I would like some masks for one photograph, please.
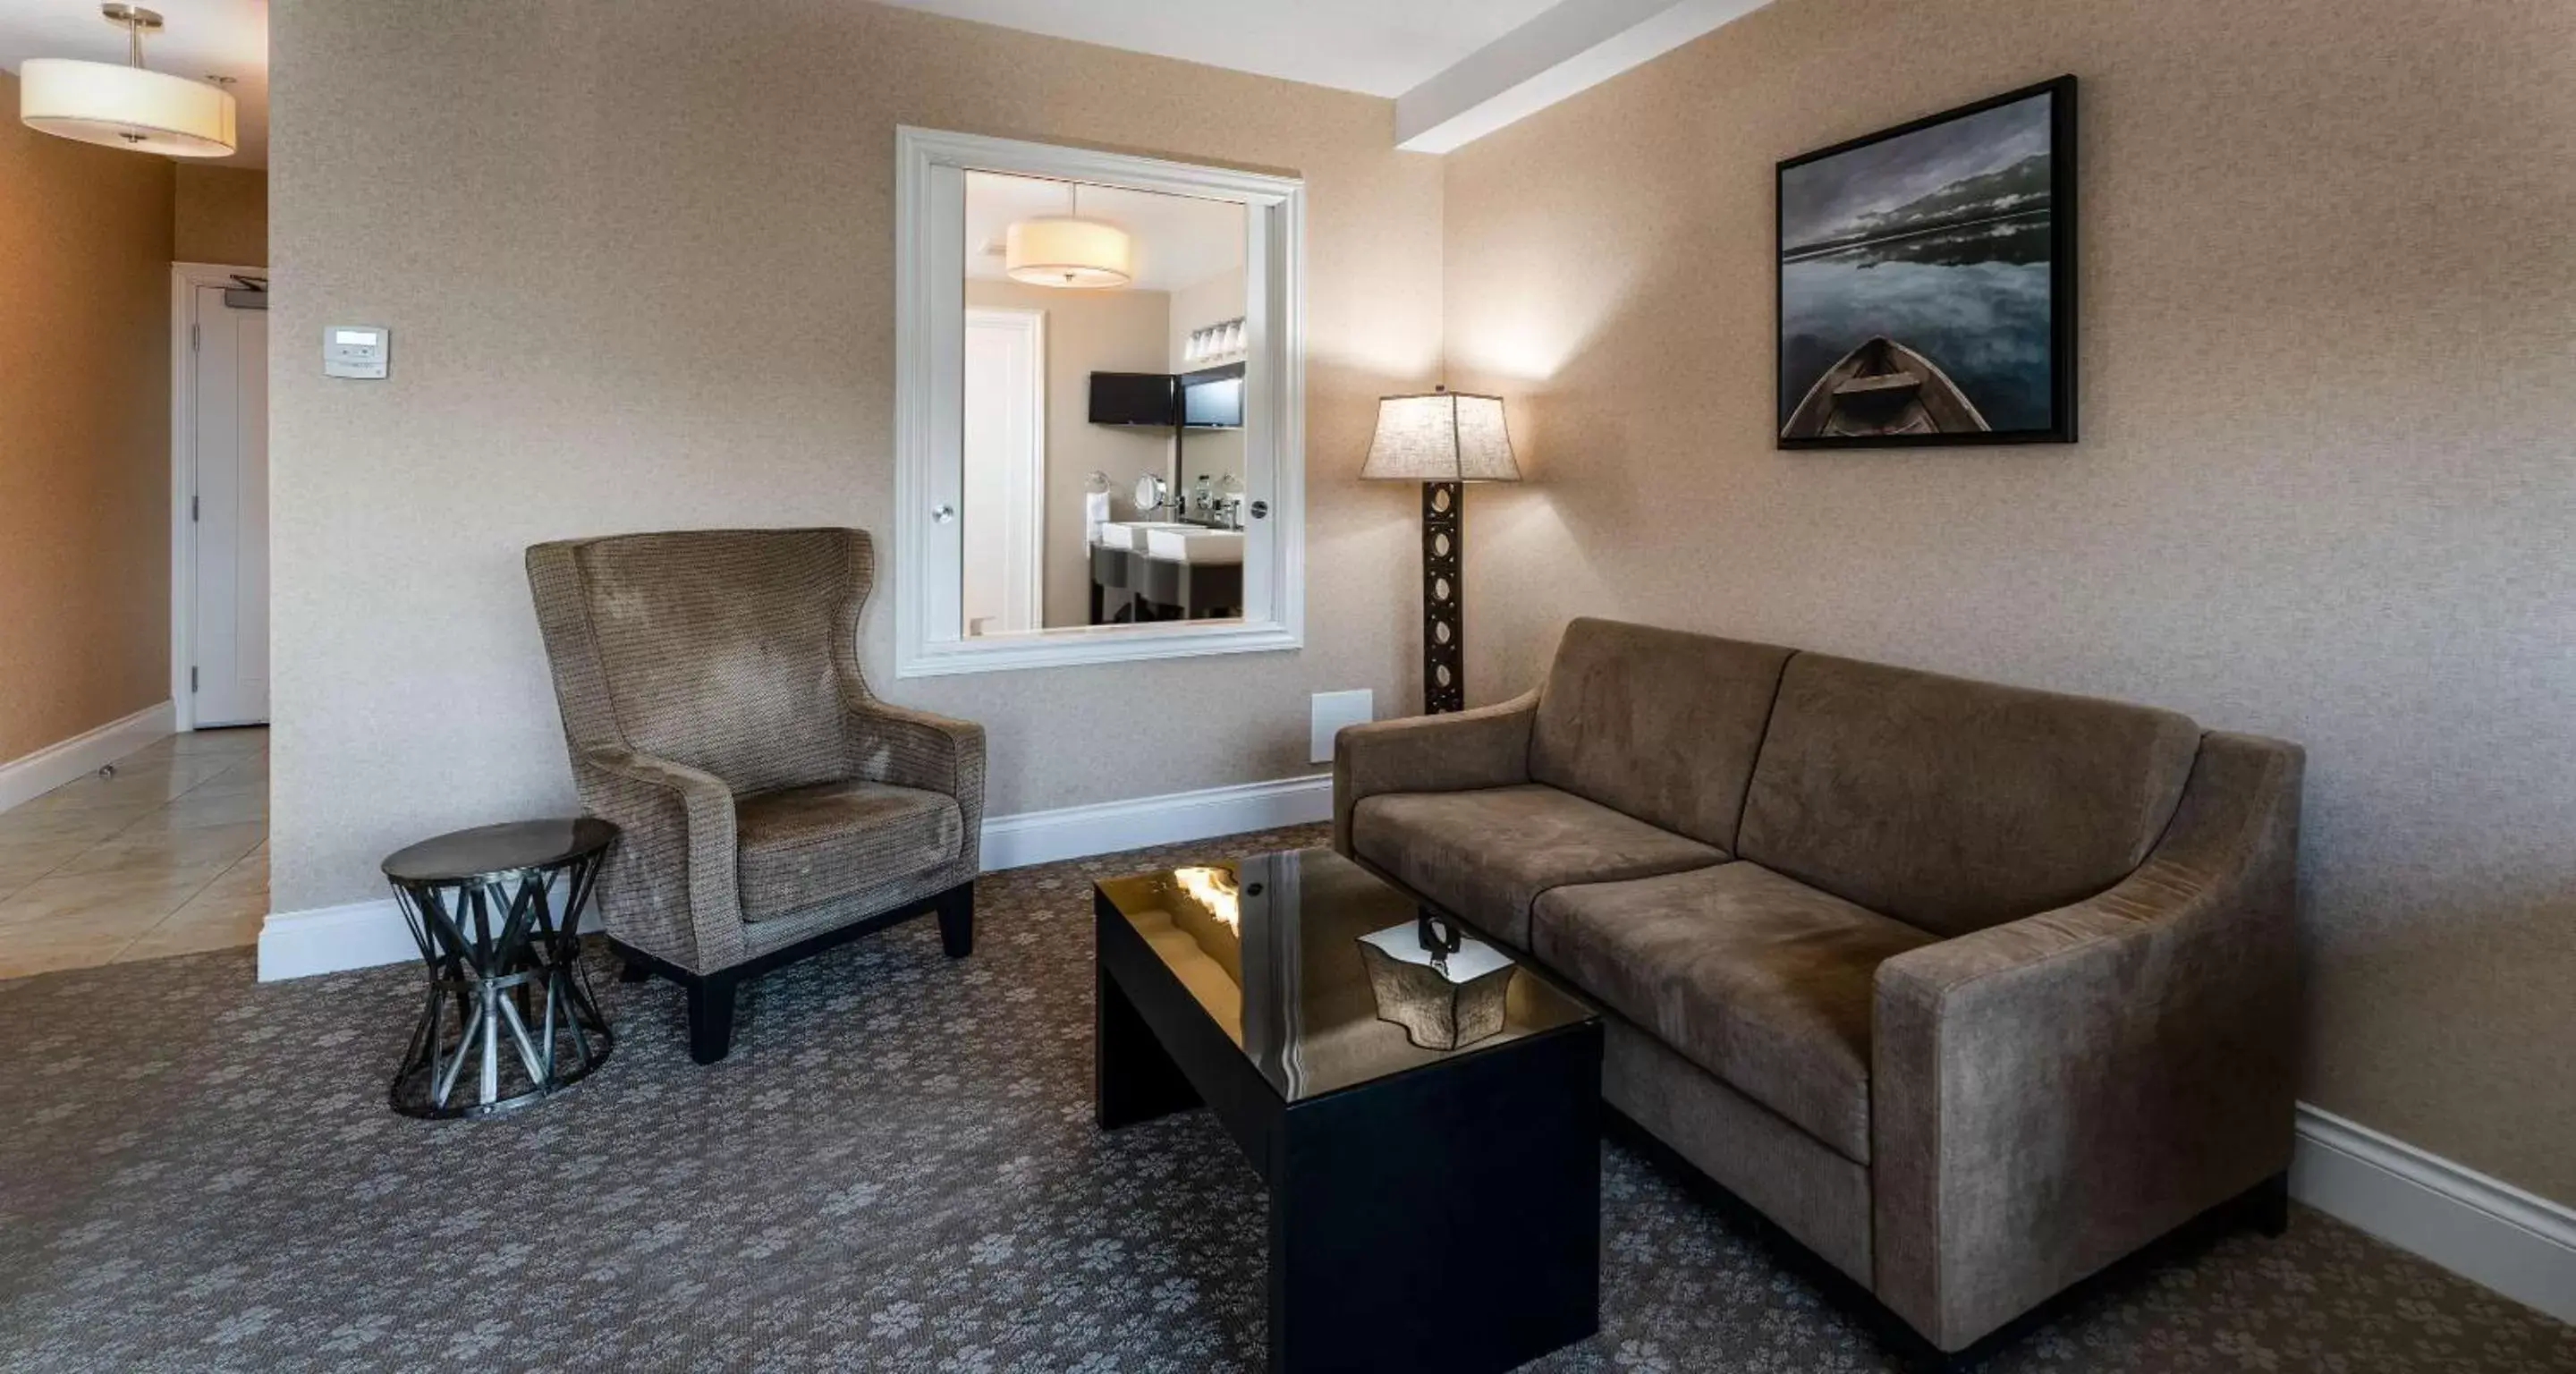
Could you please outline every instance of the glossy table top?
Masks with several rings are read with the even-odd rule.
[[[615,825],[587,816],[502,823],[442,835],[402,849],[384,860],[382,870],[395,881],[452,883],[485,875],[560,864],[605,848],[618,835]]]
[[[1511,964],[1502,1029],[1451,1051],[1421,1048],[1398,1023],[1383,1018],[1361,948],[1361,938],[1405,926],[1406,938],[1383,937],[1380,945],[1405,944],[1421,910],[1416,900],[1327,848],[1258,855],[1208,867],[1172,869],[1102,880],[1097,889],[1286,1100],[1303,1100],[1413,1069],[1491,1050],[1538,1033],[1590,1020],[1594,1011],[1497,945],[1480,957],[1486,962],[1458,961],[1461,978],[1497,958]]]

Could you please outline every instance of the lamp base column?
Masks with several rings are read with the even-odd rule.
[[[1438,714],[1464,710],[1463,659],[1463,523],[1462,518],[1463,482],[1424,482],[1423,487],[1423,673],[1425,714]]]

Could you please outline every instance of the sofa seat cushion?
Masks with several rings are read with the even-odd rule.
[[[1353,812],[1352,846],[1359,857],[1378,866],[1414,892],[1511,945],[1528,949],[1531,906],[1545,891],[1567,884],[1610,882],[1714,865],[1728,857],[1717,849],[1648,824],[1596,803],[1546,785],[1528,784],[1466,791],[1381,794],[1363,798]]]
[[[1534,952],[1587,993],[1653,1033],[1680,1054],[1857,1163],[1868,1163],[1873,972],[1888,957],[1935,942],[1937,937],[1745,861],[1717,867],[1623,882],[1558,887],[1538,900],[1533,918]]]
[[[861,781],[843,781],[743,795],[735,800],[741,906],[746,922],[768,920],[951,862],[961,851],[964,825],[955,799],[940,793]]]

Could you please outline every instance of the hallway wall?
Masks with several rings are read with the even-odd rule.
[[[169,270],[173,249],[173,175],[170,161],[39,134],[11,118],[0,130],[0,448],[0,765],[154,705],[168,698],[169,506]],[[0,107],[17,108],[17,78],[0,72]]]

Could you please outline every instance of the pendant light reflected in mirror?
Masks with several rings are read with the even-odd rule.
[[[1012,280],[1038,286],[1073,289],[1114,289],[1128,286],[1133,279],[1131,241],[1127,232],[1109,223],[1080,217],[1079,184],[1070,184],[1071,205],[1067,215],[1035,218],[1012,223],[1006,231],[1005,252],[1006,275]]]

